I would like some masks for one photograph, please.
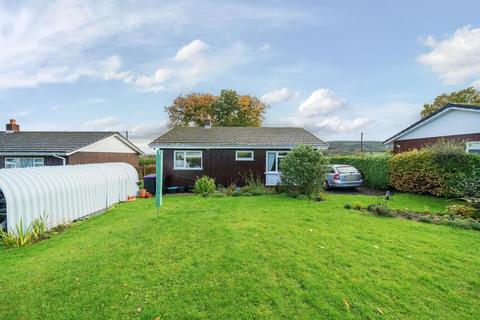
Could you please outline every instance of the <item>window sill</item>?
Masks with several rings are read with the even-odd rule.
[[[175,168],[172,170],[177,171],[201,171],[204,169],[202,168]]]

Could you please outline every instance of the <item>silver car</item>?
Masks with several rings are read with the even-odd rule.
[[[329,165],[325,182],[325,189],[336,188],[355,188],[363,185],[363,178],[361,173],[354,167],[349,165],[335,164]]]

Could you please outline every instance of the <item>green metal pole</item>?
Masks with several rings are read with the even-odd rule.
[[[159,212],[159,207],[161,206],[163,201],[162,197],[163,181],[163,150],[157,150],[156,159],[156,198],[157,216]]]

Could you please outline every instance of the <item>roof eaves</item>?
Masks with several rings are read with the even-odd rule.
[[[480,106],[476,105],[461,104],[455,103],[448,103],[448,104],[424,118],[421,119],[382,142],[385,146],[390,143],[421,125],[423,125],[431,121],[447,111],[451,110],[460,109],[478,111],[480,112]]]

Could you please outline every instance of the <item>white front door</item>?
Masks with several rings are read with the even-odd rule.
[[[281,159],[287,155],[287,151],[266,151],[266,159],[265,186],[275,186],[281,183]]]

